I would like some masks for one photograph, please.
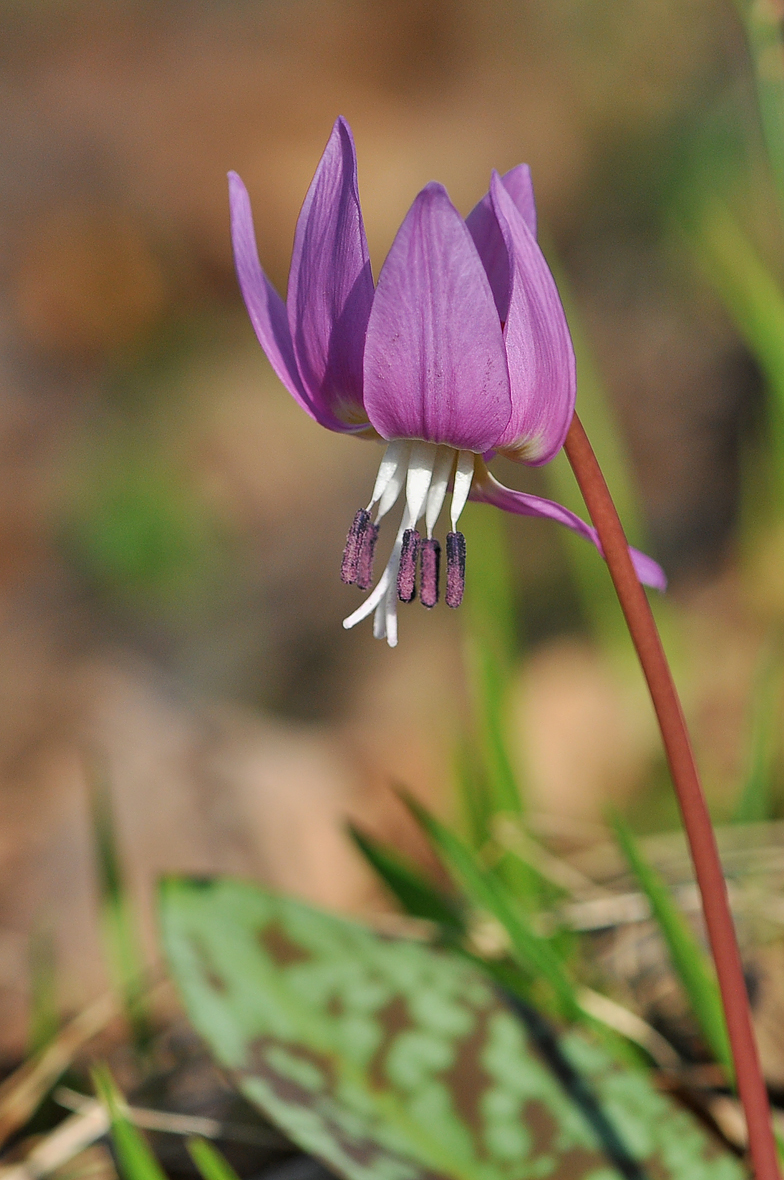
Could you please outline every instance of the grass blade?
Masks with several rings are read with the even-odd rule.
[[[781,659],[778,650],[768,651],[763,659],[752,696],[750,748],[746,776],[732,820],[738,824],[770,821],[774,816],[773,781],[775,765],[779,751],[782,675]]]
[[[768,388],[769,439],[772,447],[780,499],[784,498],[784,295],[777,281],[726,205],[717,197],[707,197],[694,215],[682,221],[681,227],[703,272],[720,297],[739,332],[763,371]]]
[[[407,795],[403,798],[449,870],[462,886],[473,903],[493,916],[504,928],[510,940],[510,955],[524,970],[546,980],[556,1000],[560,1014],[568,1020],[584,1019],[573,985],[549,942],[537,934],[526,922],[513,898],[496,875],[488,872],[464,843],[417,802]]]
[[[506,737],[508,696],[512,662],[519,648],[513,579],[509,559],[506,525],[501,514],[481,515],[481,526],[472,510],[465,514],[463,525],[472,557],[472,576],[466,595],[466,612],[464,618],[467,625],[466,655],[478,741],[477,746],[480,757],[479,774],[489,821],[499,812],[519,814],[524,806],[520,781],[509,755]],[[490,834],[489,829],[481,834],[478,846],[482,845]]]
[[[755,3],[748,0],[738,0],[738,7],[744,23],[754,70],[762,129],[771,169],[779,200],[781,213],[784,218],[784,39],[781,26],[781,12],[774,3]]]
[[[132,1124],[124,1113],[122,1099],[107,1066],[97,1066],[92,1073],[96,1093],[109,1114],[111,1133],[119,1167],[124,1180],[167,1180],[166,1176],[143,1136]]]
[[[727,1071],[729,1078],[733,1077],[732,1058],[718,984],[710,961],[672,897],[665,882],[644,857],[631,831],[618,814],[613,814],[611,818],[619,844],[648,901],[670,954],[673,966],[687,994],[706,1041],[716,1059]]]
[[[135,1048],[142,1056],[146,1053],[152,1037],[151,1023],[143,995],[145,968],[139,948],[131,898],[125,886],[108,783],[98,774],[94,774],[91,793],[92,821],[101,899],[103,929],[110,972],[125,1009]]]
[[[56,989],[56,959],[53,929],[47,924],[40,924],[31,931],[29,946],[30,980],[30,1010],[28,1030],[28,1056],[34,1056],[52,1041],[58,1030],[59,1024]]]
[[[222,1154],[204,1139],[194,1137],[186,1140],[186,1147],[203,1180],[240,1180],[236,1172]]]
[[[432,886],[420,872],[397,853],[351,825],[348,830],[357,847],[407,913],[412,916],[438,924],[449,938],[461,938],[465,932],[465,926],[458,902]]]

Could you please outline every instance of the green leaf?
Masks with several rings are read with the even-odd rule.
[[[459,903],[437,889],[412,865],[404,861],[400,855],[349,824],[349,831],[356,845],[393,895],[409,915],[438,924],[446,935],[461,938],[466,930]]]
[[[160,914],[165,950],[190,1018],[244,1094],[297,1143],[346,1180],[535,1180],[610,1180],[616,1176],[593,1125],[557,1078],[524,1022],[509,1010],[480,969],[446,950],[377,935],[363,927],[244,883],[170,880],[162,885]],[[711,1142],[691,1117],[655,1091],[644,1074],[619,1069],[606,1052],[581,1034],[560,1039],[560,1051],[590,1087],[630,1154],[644,1162],[644,1170],[628,1159],[625,1175],[676,1180],[742,1180],[741,1165]]]
[[[618,815],[614,813],[612,820],[617,839],[642,889],[649,901],[654,916],[668,948],[673,965],[687,994],[704,1036],[717,1061],[725,1067],[731,1079],[734,1075],[732,1058],[720,994],[713,966],[681,911],[677,908],[663,879],[645,859],[629,828]]]
[[[237,1174],[224,1156],[205,1140],[197,1137],[187,1139],[186,1147],[203,1180],[239,1180]]]
[[[96,1093],[107,1109],[110,1120],[112,1139],[123,1180],[168,1180],[142,1135],[123,1114],[121,1098],[108,1067],[102,1065],[95,1068],[92,1075]]]

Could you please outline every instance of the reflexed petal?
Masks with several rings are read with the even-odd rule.
[[[327,405],[307,391],[300,377],[295,358],[285,305],[262,270],[258,256],[249,197],[243,182],[235,172],[229,172],[229,181],[232,241],[238,280],[249,315],[258,339],[276,374],[302,408],[314,419],[327,428],[341,432],[356,429],[336,419]]]
[[[490,504],[510,513],[549,519],[565,526],[594,544],[603,556],[602,548],[596,530],[566,508],[550,500],[507,488],[499,483],[486,469],[481,470],[482,465],[477,462],[477,472],[470,494],[470,499]],[[640,582],[662,591],[666,589],[667,579],[663,570],[652,558],[630,546],[629,551]]]
[[[480,452],[490,448],[505,428],[511,411],[509,380],[501,330],[488,280],[465,224],[441,186],[432,182],[417,196],[396,237],[381,272],[368,325],[364,364],[365,406],[371,423],[384,438],[414,438]]]
[[[510,292],[510,271],[508,251],[488,192],[465,219],[486,270],[501,321],[506,322],[508,312]],[[502,181],[532,234],[536,238],[537,227],[536,210],[529,165],[521,164],[505,174]]]
[[[538,244],[498,175],[494,174],[491,183],[491,200],[509,255],[512,279],[508,315],[504,330],[512,399],[512,414],[504,432],[495,443],[496,449],[519,461],[537,465],[550,461],[562,446],[574,412],[576,389],[575,358],[564,311],[552,276]]]
[[[287,308],[294,349],[303,383],[334,416],[351,424],[366,422],[362,399],[362,361],[366,329],[374,292],[370,263],[359,199],[355,148],[349,125],[340,117],[336,122],[305,199],[297,224],[288,287]]]

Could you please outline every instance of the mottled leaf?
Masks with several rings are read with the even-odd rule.
[[[193,1023],[246,1096],[301,1146],[346,1180],[611,1180],[617,1176],[593,1127],[538,1050],[525,1024],[506,1006],[481,970],[455,954],[420,943],[380,937],[366,928],[244,883],[170,880],[162,887],[161,922],[170,965]],[[735,1159],[720,1152],[690,1116],[655,1091],[644,1073],[618,1068],[605,1051],[578,1033],[562,1037],[559,1050],[592,1089],[620,1139],[643,1166],[630,1165],[625,1174],[657,1180],[740,1180],[744,1173]]]

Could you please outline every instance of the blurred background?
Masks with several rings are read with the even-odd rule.
[[[283,293],[299,207],[337,114],[348,117],[357,141],[360,189],[375,274],[416,191],[438,178],[464,214],[486,192],[491,168],[532,167],[544,248],[564,293],[578,349],[580,408],[633,537],[666,566],[672,591],[657,605],[717,818],[730,816],[747,770],[752,700],[762,673],[780,729],[776,636],[784,609],[784,521],[774,352],[783,336],[753,313],[755,295],[783,277],[781,225],[742,14],[727,0],[386,0],[156,0],[1,0],[0,21],[0,1053],[18,1054],[25,1040],[30,950],[41,930],[52,932],[60,1011],[74,1011],[104,987],[89,790],[96,777],[108,783],[123,866],[146,919],[146,955],[156,956],[149,900],[163,870],[240,873],[341,909],[364,913],[386,903],[342,831],[347,815],[418,857],[425,853],[391,788],[401,782],[449,815],[454,748],[472,698],[463,653],[474,577],[488,529],[508,539],[517,635],[508,728],[530,811],[542,824],[595,831],[611,798],[646,832],[675,823],[654,725],[600,558],[541,522],[501,519],[491,508],[468,507],[468,601],[463,611],[402,609],[400,647],[373,642],[369,623],[346,634],[340,624],[358,600],[338,579],[342,545],[355,510],[367,501],[379,458],[377,445],[329,434],[306,418],[273,376],[248,323],[232,270],[225,173],[237,169],[251,192],[262,262]],[[561,462],[544,471],[498,467],[505,482],[580,505]],[[778,0],[756,0],[755,17],[779,27]],[[775,753],[769,814],[780,806]],[[757,68],[784,78],[776,55]]]

